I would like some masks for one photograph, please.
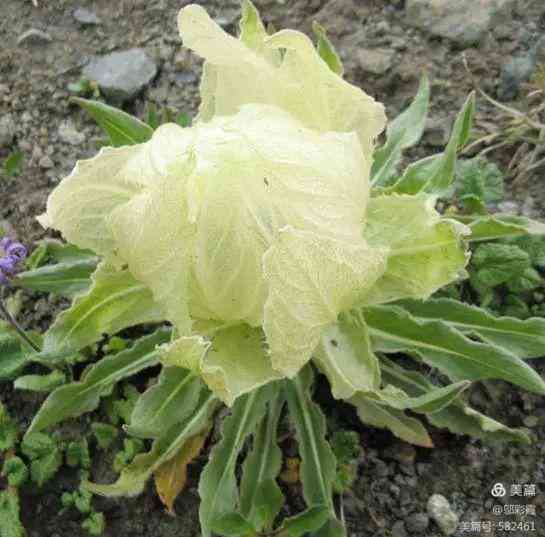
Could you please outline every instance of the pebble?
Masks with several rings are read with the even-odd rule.
[[[47,33],[43,31],[33,28],[31,28],[19,36],[17,40],[18,45],[28,44],[33,45],[40,45],[46,44],[51,42],[52,40],[51,36]]]
[[[85,136],[75,128],[74,124],[69,120],[61,123],[58,130],[58,134],[59,138],[62,142],[67,143],[73,145],[78,145],[82,144],[85,140]]]
[[[520,208],[518,203],[514,201],[505,201],[503,202],[502,202],[497,205],[498,209],[499,212],[513,215],[517,215],[520,214]]]
[[[16,128],[15,122],[11,114],[7,114],[0,118],[0,147],[6,147],[10,146],[15,136]]]
[[[405,518],[405,525],[407,529],[410,533],[422,533],[428,528],[429,524],[429,516],[425,513],[414,513]]]
[[[452,509],[447,499],[443,496],[439,494],[433,494],[429,499],[427,505],[427,510],[429,515],[437,524],[445,536],[452,535],[456,530],[458,526],[459,517]]]
[[[425,139],[426,143],[433,147],[443,147],[448,143],[450,131],[450,122],[448,118],[437,118],[431,117],[426,121],[425,132]]]
[[[405,524],[402,520],[398,520],[393,524],[391,532],[392,537],[407,537],[407,532],[405,528]]]
[[[463,47],[474,45],[479,43],[490,28],[502,23],[510,14],[514,4],[513,0],[425,0],[407,0],[406,9],[406,17],[407,23],[435,36],[446,38]]]
[[[73,16],[76,21],[85,26],[98,25],[102,22],[100,18],[92,11],[85,8],[80,7],[73,10]]]
[[[505,101],[514,99],[518,93],[522,83],[528,81],[531,77],[536,67],[537,60],[535,50],[531,50],[525,54],[517,56],[512,58],[504,64],[501,71],[498,89],[498,98]]]
[[[379,48],[374,49],[360,49],[357,53],[357,58],[359,65],[364,72],[379,75],[385,74],[392,66],[395,53],[392,49]]]
[[[83,77],[96,82],[104,95],[115,101],[129,101],[136,97],[154,78],[157,73],[157,66],[141,48],[134,48],[126,51],[115,52],[102,56],[94,57],[83,71]]]

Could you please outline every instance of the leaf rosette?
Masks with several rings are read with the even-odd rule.
[[[182,366],[197,372],[217,395],[230,405],[239,396],[280,377],[294,377],[320,347],[323,335],[337,322],[338,315],[356,306],[374,305],[404,298],[425,298],[442,286],[463,275],[467,257],[462,238],[467,228],[442,217],[434,210],[434,198],[427,194],[370,197],[370,177],[374,144],[386,123],[383,106],[334,72],[304,34],[287,29],[268,36],[258,16],[251,18],[251,4],[247,3],[238,39],[227,34],[196,4],[181,9],[178,21],[184,44],[205,60],[201,85],[201,107],[192,127],[184,128],[172,123],[160,126],[146,142],[128,146],[103,148],[95,158],[78,162],[73,172],[51,193],[41,224],[59,230],[70,243],[95,251],[112,270],[125,270],[149,289],[164,318],[174,325],[176,338],[163,348],[161,360],[166,366]]]

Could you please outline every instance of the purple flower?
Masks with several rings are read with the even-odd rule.
[[[9,279],[16,271],[19,266],[24,260],[28,254],[26,247],[22,244],[7,237],[5,237],[0,240],[0,246],[4,252],[4,256],[0,258],[0,285],[4,285],[8,283]]]

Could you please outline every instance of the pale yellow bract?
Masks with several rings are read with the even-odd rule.
[[[240,39],[227,35],[200,6],[192,5],[180,10],[179,24],[184,44],[205,59],[199,116],[189,129],[169,123],[158,128],[147,143],[119,148],[103,148],[95,158],[79,162],[70,176],[63,180],[49,198],[41,223],[59,230],[69,242],[92,249],[116,266],[127,265],[133,276],[150,288],[166,319],[175,326],[178,339],[164,350],[164,364],[184,366],[198,372],[219,397],[230,404],[240,395],[281,376],[293,377],[310,359],[324,331],[336,321],[339,313],[364,300],[377,282],[390,282],[382,276],[387,272],[388,240],[368,244],[363,233],[369,199],[369,178],[374,141],[385,125],[384,107],[331,71],[305,35],[288,29],[268,37],[250,2],[246,2]],[[373,296],[391,296],[387,289],[374,290]],[[429,293],[448,281],[433,281]],[[404,288],[396,274],[396,291]],[[454,231],[450,242],[458,243]]]

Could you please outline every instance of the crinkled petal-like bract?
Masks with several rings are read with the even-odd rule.
[[[200,337],[181,337],[167,347],[161,360],[163,364],[170,366],[177,366],[187,368],[199,374],[212,390],[227,404],[232,404],[237,397],[280,377],[279,373],[272,368],[267,352],[263,331],[258,328],[254,328],[242,324],[218,330],[210,342]]]
[[[274,105],[289,112],[306,126],[318,131],[357,132],[364,154],[370,155],[376,138],[385,126],[385,116],[383,107],[360,89],[348,83],[331,71],[327,65],[320,57],[309,38],[302,33],[290,30],[283,30],[269,37],[263,36],[261,41],[256,31],[250,39],[239,40],[227,34],[213,21],[202,7],[191,4],[180,11],[178,22],[184,44],[206,60],[201,88],[202,102],[198,119],[209,121],[213,116],[234,114],[244,103],[260,103]],[[284,49],[281,62],[273,53]]]
[[[365,298],[364,304],[379,304],[410,297],[425,299],[440,288],[465,276],[465,267],[468,261],[468,255],[462,243],[464,236],[470,232],[465,226],[455,221],[443,218],[434,208],[436,198],[424,195],[390,195],[375,197],[370,200],[363,233],[371,246],[388,249],[386,271]]]

